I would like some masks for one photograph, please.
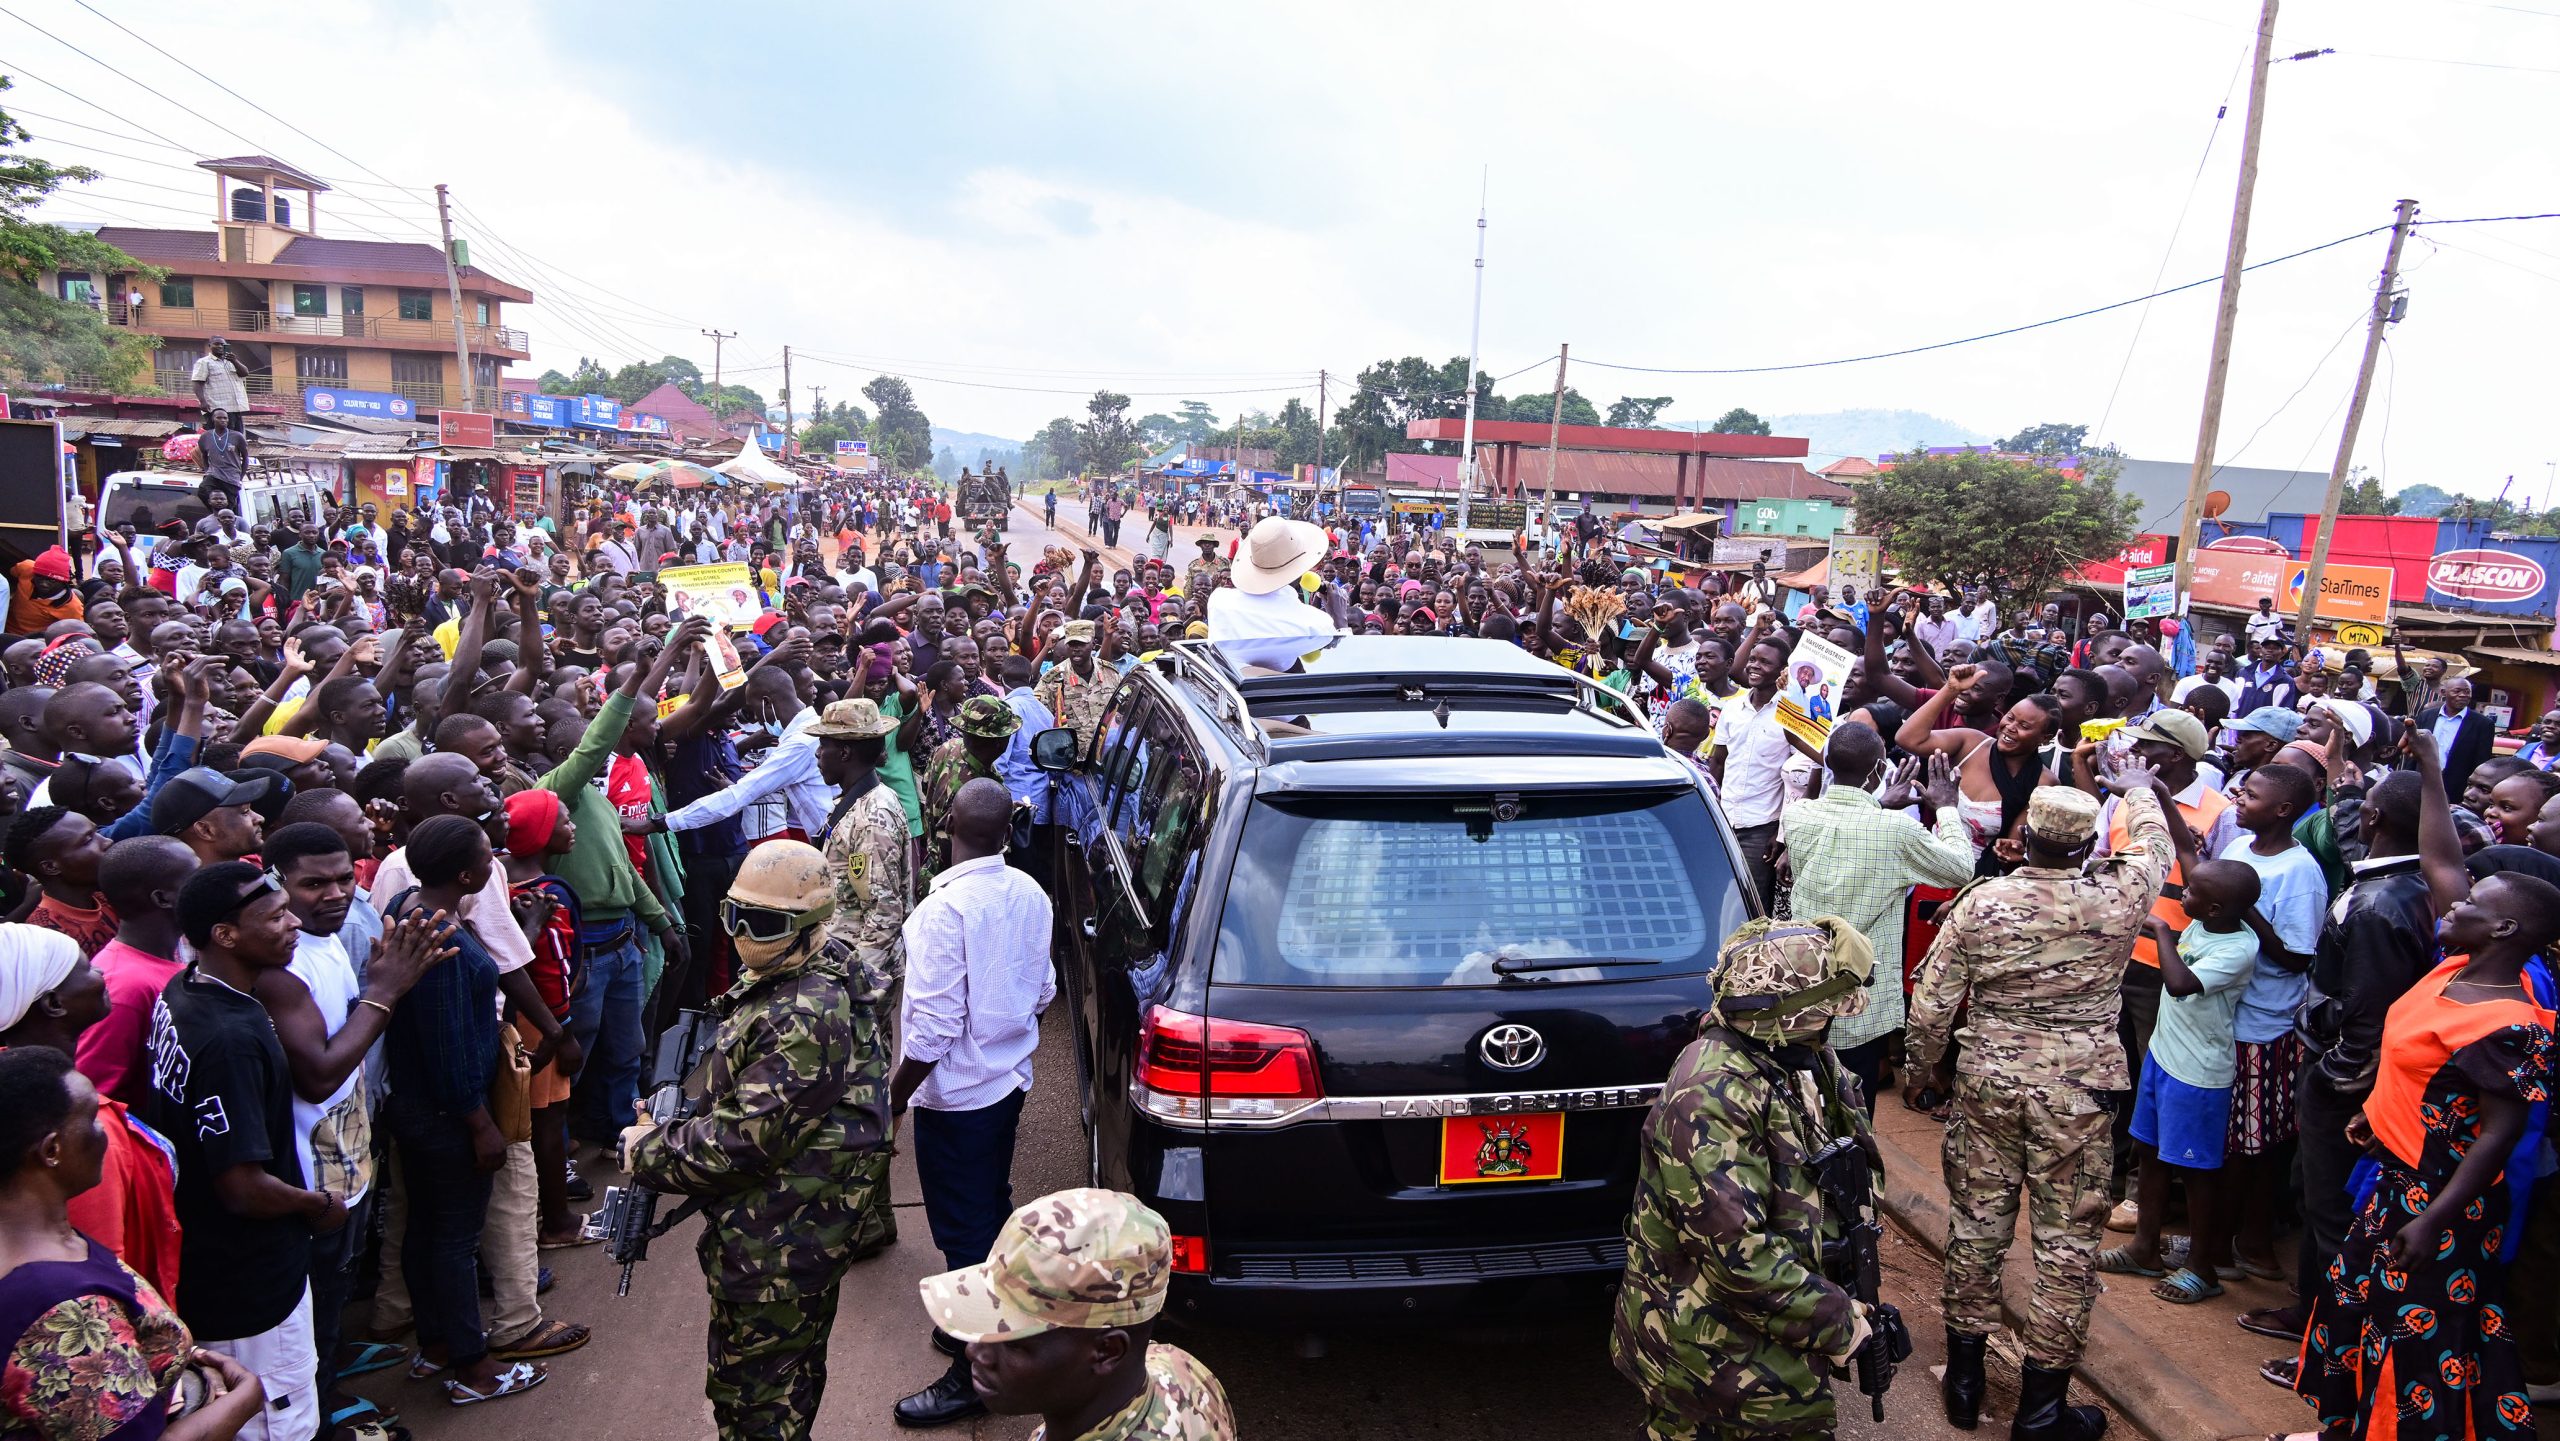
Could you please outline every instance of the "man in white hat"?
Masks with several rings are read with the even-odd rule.
[[[1296,583],[1326,557],[1327,533],[1319,526],[1275,516],[1255,524],[1231,566],[1231,586],[1211,591],[1208,604],[1208,639],[1236,664],[1283,669],[1340,634],[1330,614],[1305,603]]]

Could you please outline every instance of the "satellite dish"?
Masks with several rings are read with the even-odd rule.
[[[2220,517],[2229,509],[2232,500],[2228,492],[2214,489],[2204,498],[2202,515],[2208,519]]]

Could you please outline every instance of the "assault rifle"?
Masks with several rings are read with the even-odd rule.
[[[1824,1271],[1868,1308],[1874,1319],[1871,1334],[1854,1356],[1858,1390],[1870,1397],[1874,1421],[1884,1420],[1884,1398],[1899,1364],[1912,1354],[1912,1342],[1897,1308],[1881,1301],[1879,1246],[1882,1230],[1872,1203],[1872,1169],[1867,1154],[1854,1137],[1844,1136],[1832,1140],[1810,1160],[1826,1209],[1839,1224],[1841,1239],[1824,1247]]]
[[[636,1263],[646,1258],[649,1243],[698,1210],[699,1200],[690,1198],[662,1220],[656,1216],[660,1193],[635,1181],[607,1188],[602,1204],[585,1222],[584,1234],[604,1240],[606,1256],[621,1266],[616,1297],[628,1295]],[[686,1010],[658,1038],[652,1060],[646,1106],[649,1116],[660,1128],[692,1116],[700,1104],[688,1096],[683,1085],[710,1044],[716,1029],[700,1011]]]

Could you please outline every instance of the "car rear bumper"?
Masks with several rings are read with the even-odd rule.
[[[1423,1315],[1503,1315],[1596,1305],[1614,1290],[1623,1272],[1626,1252],[1622,1236],[1514,1245],[1348,1252],[1262,1249],[1219,1258],[1213,1241],[1211,1273],[1174,1276],[1167,1309],[1186,1319],[1238,1326],[1387,1323]]]

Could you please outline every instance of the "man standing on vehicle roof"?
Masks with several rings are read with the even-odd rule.
[[[2136,758],[2106,778],[2128,825],[2129,845],[2094,862],[2098,800],[2072,787],[2036,788],[2023,819],[2024,866],[2007,876],[1978,881],[1941,911],[1941,931],[1915,978],[1906,1036],[1912,1066],[1925,1073],[1940,1064],[1959,1010],[1967,1012],[1942,1161],[1951,1202],[1943,1300],[1950,1357],[1941,1390],[1950,1422],[1968,1430],[1979,1420],[1986,1339],[1999,1322],[2001,1272],[2014,1233],[2019,1192],[2027,1193],[2036,1273],[2013,1437],[2023,1441],[2093,1441],[2106,1427],[2103,1411],[2063,1405],[2071,1370],[2082,1354],[2098,1281],[2094,1253],[2107,1212],[2112,1094],[2131,1087],[2117,1020],[2125,962],[2174,854],[2151,768]]]
[[[1837,1139],[1872,1150],[1865,1117],[1823,1036],[1832,1019],[1864,1010],[1874,953],[1863,935],[1834,916],[1803,924],[1753,920],[1736,932],[1720,953],[1713,1006],[1698,1038],[1682,1053],[1646,1125],[1636,1197],[1627,1226],[1628,1259],[1611,1336],[1612,1360],[1645,1395],[1648,1441],[1710,1441],[1776,1435],[1829,1437],[1835,1413],[1831,1382],[1875,1335],[1906,1356],[1910,1347],[1894,1307],[1861,1303],[1823,1271],[1824,1246],[1841,1238],[1843,1218],[1828,1214],[1812,1159]]]

